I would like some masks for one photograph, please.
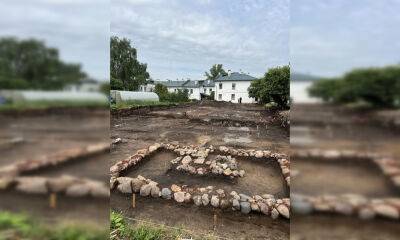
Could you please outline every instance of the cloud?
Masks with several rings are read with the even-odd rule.
[[[291,21],[290,40],[292,70],[299,72],[308,72],[324,76],[338,76],[353,68],[385,65],[398,63],[400,58],[397,54],[400,50],[396,40],[400,38],[400,33],[397,29],[400,23],[400,17],[396,12],[400,7],[400,1],[396,0],[378,1],[366,0],[346,1],[342,0],[334,1],[300,0],[292,1],[291,12]]]
[[[117,0],[111,6],[111,33],[121,37],[126,37],[132,40],[133,44],[138,50],[140,60],[148,63],[150,74],[155,78],[164,79],[187,78],[201,78],[204,72],[214,63],[223,63],[226,67],[236,71],[242,70],[257,75],[262,75],[268,67],[286,64],[288,63],[288,4],[284,2],[284,7],[281,0],[277,3],[262,1],[236,1],[232,4],[228,1],[163,1],[149,2],[122,0]]]
[[[36,38],[45,41],[47,45],[58,48],[62,59],[69,62],[81,63],[84,71],[93,77],[102,80],[109,79],[109,22],[110,16],[109,11],[110,5],[108,0],[89,0],[85,1],[73,0],[43,0],[31,1],[29,0],[19,1],[4,0],[0,2],[0,36],[15,36],[21,38]]]

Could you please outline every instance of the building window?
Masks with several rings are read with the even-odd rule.
[[[236,86],[236,84],[234,83],[232,83],[232,90],[235,90]]]
[[[177,92],[177,89],[174,89],[174,92]]]
[[[218,96],[218,100],[222,100],[222,94],[219,94]]]
[[[231,94],[231,100],[234,101],[235,99],[235,94]]]
[[[211,95],[212,92],[212,89],[210,87],[209,91]]]
[[[219,83],[219,89],[222,89],[222,83]]]
[[[193,89],[190,89],[190,94],[193,94]]]

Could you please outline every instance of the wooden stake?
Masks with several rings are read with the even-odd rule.
[[[136,198],[135,200],[136,197],[134,192],[132,195],[132,208],[135,208],[136,206]]]
[[[50,208],[55,209],[57,205],[57,197],[56,193],[50,193],[49,200],[49,204]]]
[[[218,214],[214,213],[213,222],[213,226],[214,232],[216,230],[217,222],[217,215]]]

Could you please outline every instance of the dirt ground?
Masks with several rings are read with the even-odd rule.
[[[390,128],[372,123],[366,113],[350,111],[340,107],[313,104],[309,105],[293,105],[291,111],[291,150],[310,148],[352,150],[363,152],[372,152],[392,156],[396,159],[400,159],[400,133]],[[292,184],[291,192],[312,195],[354,193],[364,195],[368,197],[398,197],[400,193],[380,171],[376,165],[369,162],[349,161],[332,162],[292,158],[291,163]],[[296,216],[291,219],[291,239],[309,239],[313,240],[326,239],[383,239],[387,240],[399,239],[400,233],[397,222],[378,219],[367,221],[363,221],[353,217],[335,216],[319,214],[307,216]]]
[[[15,114],[11,113],[0,113],[0,120],[2,124],[0,134],[0,150],[1,154],[0,167],[15,162],[36,159],[40,156],[75,147],[81,147],[96,143],[109,141],[109,109],[66,109],[62,111],[45,112],[41,111]],[[71,198],[59,196],[57,209],[49,209],[48,196],[24,194],[10,190],[1,193],[0,204],[0,209],[18,212],[26,212],[34,215],[49,222],[59,221],[86,221],[103,224],[108,222],[109,209],[108,200],[85,198]],[[108,154],[104,153],[83,159],[79,159],[59,165],[24,174],[23,175],[56,177],[64,174],[108,182]]]
[[[139,149],[147,147],[156,142],[169,142],[176,141],[185,145],[198,145],[229,146],[247,149],[270,149],[285,153],[289,153],[289,131],[273,122],[273,114],[269,115],[262,107],[255,105],[244,105],[204,103],[195,105],[143,112],[129,115],[112,115],[111,120],[111,139],[121,138],[122,142],[112,149],[110,165],[131,155]],[[289,221],[283,219],[273,220],[266,216],[255,214],[244,215],[233,211],[217,212],[210,208],[200,208],[193,205],[179,204],[172,201],[138,197],[136,209],[132,209],[130,205],[131,199],[118,193],[112,193],[110,202],[112,209],[122,211],[125,215],[136,219],[147,220],[172,226],[179,226],[200,233],[206,233],[213,232],[213,215],[218,214],[218,219],[214,234],[231,239],[289,239]],[[285,185],[278,165],[239,159],[239,167],[246,171],[245,177],[237,180],[232,180],[215,177],[195,177],[181,172],[171,171],[168,162],[177,156],[171,152],[161,152],[126,173],[129,176],[136,176],[140,174],[145,177],[150,178],[162,184],[170,184],[175,183],[199,186],[213,185],[228,190],[241,190],[249,194],[266,193],[270,191],[278,196],[288,196],[288,190]]]

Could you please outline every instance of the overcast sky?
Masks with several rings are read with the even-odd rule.
[[[220,63],[224,65],[225,70],[242,71],[257,77],[262,76],[268,68],[288,64],[289,60],[289,0],[249,0],[245,1],[215,0],[154,0],[150,1],[142,0],[113,0],[111,8],[111,34],[131,39],[133,47],[137,48],[139,61],[147,63],[149,72],[152,78],[160,80],[182,78],[200,79],[204,78],[204,72],[210,68],[213,64]]]
[[[335,76],[340,75],[352,68],[357,67],[379,66],[400,63],[400,16],[399,12],[400,6],[400,0],[336,0],[332,1],[310,0],[291,0],[291,32],[290,36],[291,54],[290,60],[292,69],[296,72],[310,73],[322,76]]]
[[[84,71],[88,73],[91,77],[101,80],[109,79],[109,40],[110,0],[0,0],[0,36],[15,36],[21,38],[26,38],[33,37],[46,42],[48,46],[54,47],[58,48],[62,59],[68,62],[81,63]]]

